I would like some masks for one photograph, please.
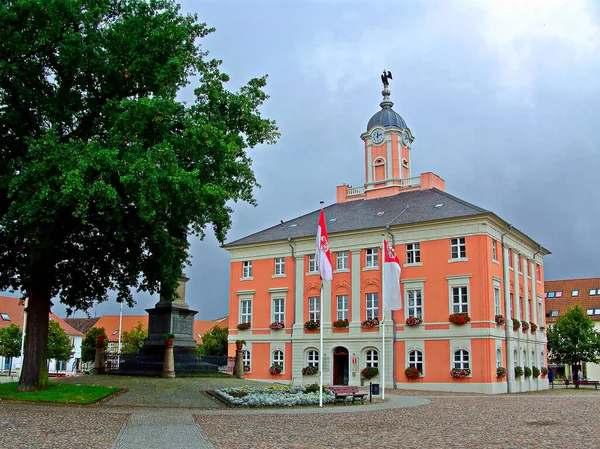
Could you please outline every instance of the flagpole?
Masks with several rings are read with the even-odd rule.
[[[385,290],[384,274],[385,252],[385,244],[382,244],[382,255],[381,260],[382,270],[381,274],[382,278],[382,299],[381,303],[382,317],[381,325],[382,337],[382,370],[381,381],[382,399],[385,399],[385,310],[384,306]]]
[[[322,326],[323,318],[323,295],[324,283],[325,282],[321,281],[320,298],[320,315],[319,313],[320,325],[319,327],[320,331],[320,338],[319,361],[320,374],[319,393],[319,406],[322,407],[323,405],[323,330]]]
[[[119,323],[118,344],[118,351],[117,358],[118,362],[117,366],[119,366],[120,362],[121,344],[122,323],[123,311],[123,304],[121,300],[120,305],[120,316]]]
[[[23,325],[21,335],[21,346],[20,350],[21,354],[20,357],[21,358],[19,372],[20,373],[22,372],[24,363],[24,354],[25,342],[26,332],[27,314],[28,302],[29,298],[27,298],[24,303],[23,318]]]

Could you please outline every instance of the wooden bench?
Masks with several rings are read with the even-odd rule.
[[[576,388],[579,388],[579,385],[594,385],[594,386],[596,390],[598,389],[598,385],[600,382],[600,381],[589,380],[585,380],[579,381],[580,380],[578,380],[572,381]]]
[[[360,393],[357,386],[333,386],[328,388],[335,394],[335,402],[341,401],[345,404],[347,403],[347,399],[351,398],[353,404],[356,399],[360,399],[362,405],[364,403],[364,399],[367,393]]]

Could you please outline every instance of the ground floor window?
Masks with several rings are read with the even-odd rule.
[[[369,367],[378,368],[378,351],[374,350],[369,350],[367,351],[366,352],[366,366]]]
[[[470,369],[469,355],[468,351],[464,350],[465,349],[461,349],[454,352],[454,368],[461,369]]]

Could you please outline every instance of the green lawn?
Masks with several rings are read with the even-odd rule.
[[[33,392],[17,392],[18,382],[0,383],[0,400],[16,400],[36,402],[46,402],[76,404],[84,405],[93,403],[110,395],[118,391],[120,388],[109,386],[85,385],[62,384],[50,382],[47,390]]]

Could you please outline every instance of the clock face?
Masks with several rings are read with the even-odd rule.
[[[373,143],[378,144],[382,142],[384,138],[384,132],[380,129],[378,129],[373,132],[372,137]]]
[[[405,147],[409,147],[408,146],[410,142],[409,136],[407,131],[404,131],[402,135],[402,141]]]

